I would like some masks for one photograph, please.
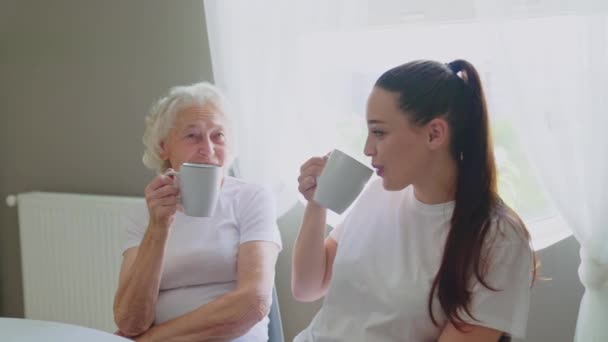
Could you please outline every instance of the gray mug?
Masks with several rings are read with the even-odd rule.
[[[189,216],[198,217],[208,217],[212,216],[218,201],[222,177],[222,168],[216,165],[189,163],[183,163],[179,171],[171,171],[166,173],[166,175],[172,175],[176,177],[175,183],[180,190],[180,202],[184,209],[184,213]]]
[[[335,212],[341,214],[351,205],[361,192],[372,175],[373,170],[340,150],[334,149],[331,153],[321,174],[317,179],[317,187],[313,199],[318,204]]]

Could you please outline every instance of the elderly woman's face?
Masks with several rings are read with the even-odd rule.
[[[223,166],[226,160],[227,146],[226,138],[225,115],[212,105],[205,105],[203,106],[195,106],[189,107],[177,113],[174,124],[167,137],[161,144],[161,158],[169,161],[172,168],[178,170],[182,163],[188,162]]]

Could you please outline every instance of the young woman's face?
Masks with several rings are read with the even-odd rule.
[[[416,126],[409,121],[407,117],[398,107],[398,94],[375,86],[368,99],[367,110],[368,134],[364,150],[365,154],[370,157],[374,168],[383,181],[383,185],[386,190],[400,190],[417,181],[422,176],[430,162],[431,155],[428,145],[428,133],[425,128]]]
[[[161,156],[164,160],[168,160],[173,169],[179,170],[181,164],[186,162],[217,165],[223,167],[226,161],[227,150],[226,131],[224,115],[213,106],[209,105],[195,106],[189,107],[177,113],[174,124],[167,137],[161,144]]]

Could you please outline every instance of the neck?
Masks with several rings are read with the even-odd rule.
[[[457,175],[457,164],[449,155],[445,155],[435,162],[430,164],[428,168],[424,170],[423,175],[418,182],[414,183],[414,194],[417,200],[426,204],[438,204],[448,202],[454,200],[455,196],[455,187]]]

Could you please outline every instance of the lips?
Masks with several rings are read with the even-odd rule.
[[[372,164],[372,166],[375,170],[376,168],[376,173],[378,176],[382,176],[384,172],[384,167],[380,165],[376,164]]]

